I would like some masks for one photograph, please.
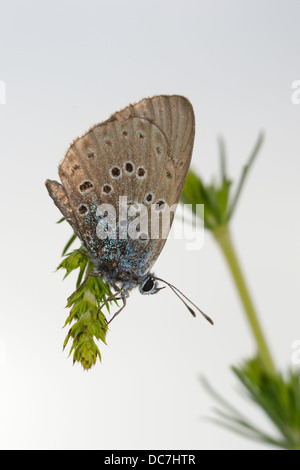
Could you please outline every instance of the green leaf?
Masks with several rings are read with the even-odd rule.
[[[262,145],[264,138],[264,134],[261,132],[258,137],[257,141],[250,155],[248,162],[244,167],[241,174],[240,180],[238,184],[236,192],[232,200],[228,214],[228,219],[230,219],[231,218],[233,214],[240,196],[241,192],[246,180],[246,178],[252,165],[253,165],[255,159]]]
[[[222,184],[223,183],[227,181],[227,175],[226,177],[227,172],[226,167],[226,152],[225,143],[222,137],[219,137],[218,140],[219,149],[220,163],[220,170]]]
[[[76,239],[77,238],[76,234],[73,234],[72,236],[67,243],[64,248],[62,254],[63,257],[67,252],[70,247]]]
[[[225,180],[222,185],[217,192],[217,197],[220,208],[221,214],[222,212],[222,217],[223,223],[227,223],[228,221],[228,213],[227,209],[229,198],[230,190],[232,183],[231,181],[227,181]]]
[[[204,227],[210,230],[214,230],[228,223],[233,214],[238,201],[248,173],[261,147],[264,137],[261,132],[247,163],[244,167],[234,197],[231,196],[232,181],[227,176],[227,167],[225,143],[222,137],[218,139],[220,166],[220,177],[216,180],[220,183],[216,183],[213,179],[213,183],[208,185],[204,183],[201,177],[192,170],[189,170],[181,197],[182,204],[191,204],[193,213],[196,213],[196,204],[204,204]]]
[[[57,269],[57,270],[61,269],[65,269],[66,273],[64,277],[65,278],[74,270],[79,268],[85,263],[88,261],[88,257],[82,252],[78,250],[75,250],[75,251],[67,255],[64,260],[60,263]]]
[[[194,173],[193,170],[189,170],[184,187],[181,197],[181,201],[183,204],[187,204],[191,205],[193,212],[196,213],[196,204],[204,204],[204,224],[206,228],[211,229],[213,228],[214,220],[214,216],[209,204],[208,205],[209,197],[201,178]]]
[[[300,449],[300,371],[289,370],[285,379],[281,374],[273,375],[269,375],[266,371],[259,356],[247,361],[240,367],[233,367],[232,369],[242,385],[244,390],[251,399],[268,417],[272,421],[278,432],[278,437],[272,436],[258,428],[231,405],[206,382],[208,381],[202,381],[210,395],[218,402],[221,407],[214,410],[218,418],[213,418],[213,420],[233,431],[243,434],[247,437],[271,444],[286,449]]]

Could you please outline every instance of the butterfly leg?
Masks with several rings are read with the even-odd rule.
[[[121,299],[123,303],[122,307],[119,309],[107,323],[108,326],[114,318],[123,310],[126,305],[126,296],[121,294]]]

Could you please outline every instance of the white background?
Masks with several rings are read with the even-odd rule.
[[[0,79],[5,81],[7,89],[6,104],[0,106],[1,208],[0,429],[0,448],[199,449],[251,449],[268,447],[244,439],[208,422],[214,402],[199,384],[199,375],[205,375],[219,391],[259,425],[272,432],[273,428],[261,414],[241,398],[239,387],[229,368],[255,353],[255,347],[233,284],[221,254],[208,232],[201,252],[186,251],[183,241],[169,240],[155,266],[155,273],[176,285],[213,317],[216,326],[212,327],[200,316],[194,319],[167,288],[157,296],[143,297],[134,291],[125,310],[111,325],[106,346],[101,344],[102,362],[87,373],[61,350],[66,331],[62,329],[67,314],[66,299],[74,289],[74,277],[62,282],[62,273],[54,273],[63,246],[72,232],[67,224],[55,225],[60,215],[43,185],[46,178],[57,179],[57,166],[72,139],[123,106],[154,94],[184,94],[193,102],[196,118],[196,136],[192,164],[208,182],[218,170],[217,135],[223,135],[228,146],[230,175],[236,180],[261,128],[266,131],[266,140],[250,176],[232,224],[234,239],[276,363],[283,369],[291,366],[292,342],[300,338],[299,321],[299,198],[300,106],[291,103],[292,81],[299,79],[300,39],[299,27],[300,5],[298,1],[258,0],[245,1],[155,0],[100,0],[0,1]]]

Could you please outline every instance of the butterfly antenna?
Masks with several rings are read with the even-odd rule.
[[[184,304],[193,316],[196,317],[196,315],[194,311],[187,303],[184,299],[185,299],[197,309],[207,321],[213,325],[214,323],[212,319],[207,315],[196,305],[184,294],[176,287],[168,282],[160,278],[155,278],[159,281],[163,282],[168,285],[171,289]]]

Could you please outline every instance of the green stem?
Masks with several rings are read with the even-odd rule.
[[[258,352],[267,373],[274,376],[276,373],[276,369],[266,342],[260,325],[247,287],[245,281],[233,244],[229,229],[227,225],[223,225],[214,230],[213,233],[214,237],[221,249],[227,261],[241,299],[243,305],[245,309],[246,315],[256,341],[258,349]]]

